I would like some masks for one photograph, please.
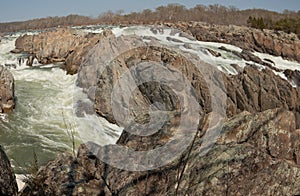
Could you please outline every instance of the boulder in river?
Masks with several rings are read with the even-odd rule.
[[[14,108],[15,104],[14,93],[14,80],[13,76],[8,69],[3,66],[0,66],[0,113],[7,113],[11,112]]]

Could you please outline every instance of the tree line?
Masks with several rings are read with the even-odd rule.
[[[196,21],[206,22],[211,24],[230,25],[238,25],[251,26],[257,28],[272,28],[280,30],[280,29],[284,30],[289,29],[290,32],[294,32],[299,28],[291,27],[298,24],[300,16],[300,11],[292,11],[286,10],[281,13],[260,9],[254,9],[240,10],[235,7],[231,6],[228,7],[216,4],[207,6],[201,5],[196,5],[195,7],[189,8],[179,4],[170,4],[166,6],[160,6],[153,10],[147,9],[140,12],[134,12],[126,14],[121,10],[115,12],[111,11],[108,11],[99,15],[98,17],[94,18],[76,15],[71,15],[64,17],[51,17],[31,20],[23,22],[5,23],[0,23],[0,32],[9,32],[32,29],[41,29],[62,26],[70,26],[96,24],[110,24],[114,25],[123,24],[151,24],[157,22],[176,22],[181,21],[185,22]]]
[[[287,32],[285,33],[290,33],[292,32],[298,35],[299,39],[300,37],[300,17],[296,18],[286,18],[274,21],[274,20],[268,18],[258,17],[257,18],[255,17],[250,16],[247,21],[248,26],[255,28],[262,29],[272,29]]]
[[[61,17],[51,17],[36,19],[26,21],[22,22],[18,22],[0,23],[0,32],[5,33],[9,32],[13,32],[25,30],[36,30],[50,28],[61,26],[65,26],[84,25],[91,24],[91,20],[93,20],[89,17],[76,15],[67,15],[69,16]]]

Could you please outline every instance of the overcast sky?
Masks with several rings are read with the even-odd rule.
[[[189,8],[193,7],[197,4],[209,5],[212,4],[218,4],[228,6],[232,5],[240,9],[256,8],[260,8],[282,12],[285,9],[297,11],[300,10],[300,0],[172,0],[107,0],[2,0],[0,8],[0,22],[19,21],[50,16],[63,16],[71,14],[77,14],[89,16],[97,16],[101,13],[110,10],[114,11],[122,9],[127,13],[133,11],[139,11],[145,9],[153,9],[161,5],[166,5],[170,3],[176,3],[184,5]]]

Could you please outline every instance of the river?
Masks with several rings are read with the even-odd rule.
[[[103,132],[101,142],[103,145],[116,142],[123,128],[111,124],[95,115],[87,115],[81,119],[74,116],[74,106],[76,102],[73,97],[84,99],[88,99],[75,84],[77,76],[66,75],[65,71],[60,68],[59,64],[40,65],[36,60],[33,67],[26,66],[24,61],[20,66],[17,59],[22,55],[9,53],[14,47],[14,43],[17,37],[24,33],[17,33],[8,36],[2,37],[0,44],[0,65],[11,64],[16,65],[16,68],[10,68],[15,80],[16,109],[9,115],[1,115],[0,124],[0,143],[4,148],[11,161],[16,173],[21,174],[27,172],[26,169],[34,159],[36,153],[40,166],[55,158],[58,154],[67,151],[72,153],[72,142],[68,132],[68,128],[73,127],[74,130],[87,130],[98,126]],[[225,51],[218,49],[221,46],[240,52],[240,48],[230,45],[217,43],[201,42],[180,36],[180,34],[167,29],[160,33],[156,33],[148,27],[127,27],[125,28],[113,28],[113,32],[118,36],[123,35],[134,34],[144,36],[153,36],[162,43],[168,45],[177,46],[183,50],[197,54],[201,59],[218,67],[220,70],[229,74],[237,74],[237,71],[230,64],[236,64],[243,68],[247,63],[251,63],[238,58]],[[279,57],[275,57],[267,54],[255,53],[262,58],[266,57],[274,62],[275,66],[285,65],[286,68],[300,69],[299,63],[287,61]],[[102,32],[102,27],[89,27],[81,28],[75,26],[74,28],[86,31],[97,33]],[[210,54],[207,49],[211,49],[222,54],[222,57],[216,57]],[[82,142],[80,134],[75,133],[76,147]],[[283,77],[282,73],[276,73]],[[189,47],[185,46],[189,43]]]

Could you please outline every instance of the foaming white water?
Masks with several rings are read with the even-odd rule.
[[[16,107],[12,114],[0,116],[0,144],[4,147],[14,166],[17,173],[26,173],[23,167],[33,161],[34,152],[36,153],[40,163],[43,164],[56,157],[58,153],[72,150],[72,142],[68,132],[75,131],[75,139],[77,145],[88,140],[81,140],[88,138],[95,138],[95,136],[86,135],[84,139],[79,137],[82,136],[76,133],[77,128],[84,130],[92,129],[97,131],[96,136],[100,138],[103,144],[115,143],[121,133],[122,129],[115,125],[110,124],[106,120],[95,115],[89,115],[85,114],[82,118],[74,118],[74,97],[82,97],[86,96],[75,84],[77,76],[66,75],[66,72],[60,68],[58,64],[41,65],[35,59],[33,67],[27,67],[25,61],[19,65],[18,58],[22,56],[21,54],[13,54],[9,52],[14,49],[15,40],[20,34],[3,37],[0,43],[0,64],[5,65],[10,68],[15,80],[15,85]]]
[[[84,103],[85,107],[89,107],[93,109],[93,104],[92,102],[84,92],[83,94],[82,88],[76,87],[74,94],[74,104],[76,123],[79,134],[82,141],[87,141],[96,143],[100,145],[106,145],[116,143],[116,142],[123,130],[123,128],[115,124],[110,123],[105,119],[97,115],[93,112],[89,113],[84,111],[85,109],[79,106],[79,102]],[[82,113],[78,115],[77,112]]]
[[[221,71],[225,73],[234,75],[238,74],[238,70],[231,65],[237,65],[241,70],[248,64],[252,64],[256,66],[261,69],[265,69],[266,67],[251,61],[246,61],[237,56],[231,52],[225,51],[219,47],[225,47],[226,49],[240,53],[242,49],[233,45],[213,42],[207,42],[199,41],[195,39],[181,33],[176,30],[163,27],[130,26],[132,27],[121,28],[117,27],[112,30],[116,36],[127,35],[137,35],[145,37],[153,37],[161,43],[166,45],[173,46],[178,46],[181,50],[189,52],[198,55],[200,59],[217,67]],[[256,52],[252,53],[265,62],[270,63],[275,67],[284,70],[288,69],[295,70],[300,70],[300,63],[286,60],[282,59],[282,57],[273,56],[273,55]],[[288,80],[282,71],[278,71],[272,70],[276,75],[278,75],[284,79]],[[219,56],[214,56],[208,51],[211,50],[222,55]],[[146,38],[145,41],[149,41],[148,38]]]
[[[122,28],[114,28],[113,31],[116,36],[127,35],[137,35],[145,37],[147,40],[147,37],[153,37],[163,44],[169,46],[176,46],[182,50],[188,52],[198,55],[200,59],[210,64],[214,65],[221,71],[230,74],[234,75],[238,73],[236,69],[231,64],[236,64],[242,68],[246,66],[246,61],[245,61],[234,55],[219,48],[223,46],[224,47],[230,50],[240,52],[242,51],[242,49],[232,45],[219,43],[199,41],[189,35],[182,33],[177,30],[165,28],[142,27],[136,26],[132,27]],[[213,56],[208,50],[212,50],[218,53],[223,54],[219,57]]]
[[[283,57],[275,56],[268,54],[256,52],[254,52],[254,54],[266,62],[268,62],[268,60],[272,60],[270,61],[274,62],[270,64],[274,66],[275,67],[284,70],[288,69],[292,70],[296,70],[300,71],[300,63],[294,61],[290,61],[282,58]]]

